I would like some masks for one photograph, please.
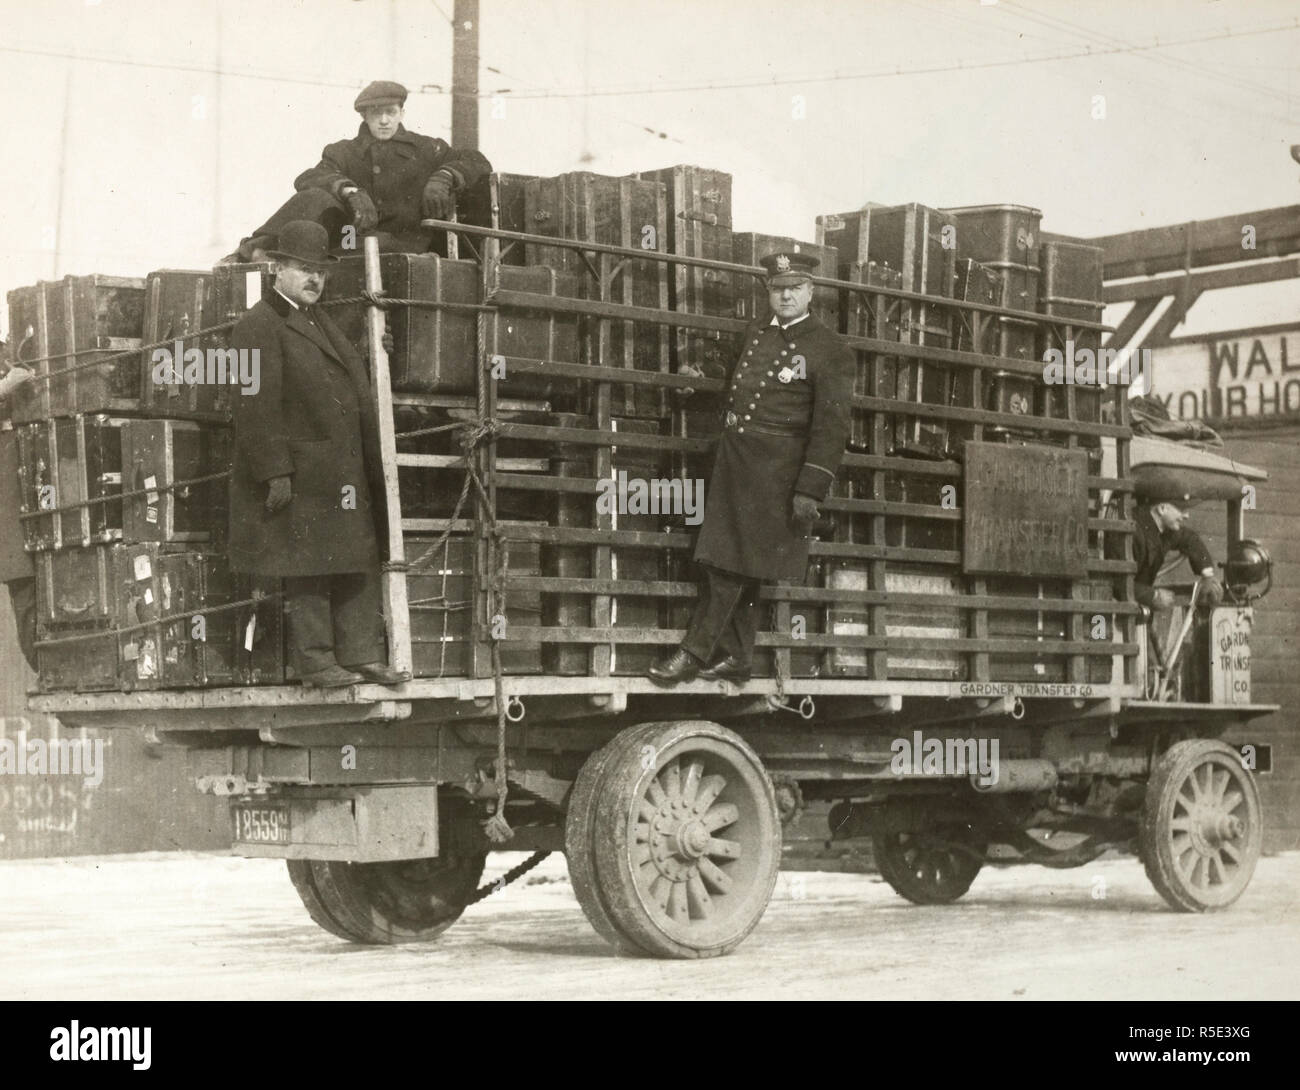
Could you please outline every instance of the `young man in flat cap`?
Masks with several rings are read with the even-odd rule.
[[[743,682],[750,676],[757,625],[758,584],[775,581],[802,583],[805,578],[811,529],[841,461],[848,432],[853,370],[852,353],[809,312],[813,291],[811,277],[818,260],[808,255],[782,252],[763,257],[772,315],[747,327],[744,346],[724,395],[723,427],[706,493],[705,513],[694,556],[707,575],[683,645],[649,667],[648,676],[664,685],[701,677]]]
[[[317,307],[331,263],[326,228],[311,221],[286,223],[268,257],[276,263],[274,287],[234,326],[230,347],[256,351],[261,381],[256,393],[234,398],[235,445],[230,488],[229,559],[233,571],[284,579],[289,663],[305,685],[333,687],[368,681],[393,685],[409,678],[386,665],[378,544],[385,527],[384,489],[375,412],[365,365],[333,321]]]
[[[1187,497],[1177,497],[1177,501],[1167,500],[1139,504],[1134,513],[1133,557],[1137,565],[1134,581],[1134,598],[1152,614],[1173,608],[1175,596],[1169,589],[1154,585],[1170,551],[1178,552],[1186,558],[1200,585],[1198,601],[1205,609],[1218,605],[1223,600],[1223,587],[1217,578],[1211,553],[1201,537],[1188,526]],[[1107,534],[1106,553],[1109,559],[1123,559],[1123,538]]]
[[[447,218],[454,209],[453,195],[472,185],[492,171],[489,161],[477,151],[456,152],[446,141],[407,131],[402,124],[407,88],[393,81],[376,81],[368,85],[357,97],[353,106],[364,118],[356,136],[325,146],[320,163],[295,179],[297,193],[247,239],[226,261],[260,261],[283,225],[296,220],[313,220],[328,229],[331,249],[340,249],[342,228],[353,223],[359,234],[377,232],[382,251],[427,252],[434,232],[419,225],[422,218]]]

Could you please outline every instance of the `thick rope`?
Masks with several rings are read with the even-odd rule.
[[[534,853],[527,859],[507,872],[498,879],[490,883],[486,883],[477,890],[474,895],[465,902],[465,907],[477,904],[491,894],[499,891],[512,883],[536,867],[552,853],[548,851],[539,851]]]
[[[318,305],[325,308],[330,308],[361,303],[385,309],[396,307],[412,307],[420,309],[437,309],[483,313],[488,312],[497,312],[499,308],[490,304],[466,303],[434,300],[391,297],[381,292],[377,293],[364,291],[359,295],[332,299],[323,301]]]
[[[201,484],[228,477],[232,471],[227,470],[195,478],[182,480],[151,488],[140,488],[50,508],[41,508],[36,511],[20,514],[20,520],[30,520],[98,505],[117,502],[135,497],[173,491],[193,485]]]
[[[234,602],[167,615],[150,621],[124,627],[100,629],[92,632],[46,640],[37,640],[37,647],[50,647],[113,637],[147,629],[181,620],[187,620],[199,615],[208,615],[226,612],[279,597],[282,593],[277,591],[259,595]]]
[[[138,356],[142,353],[158,347],[163,347],[230,328],[237,324],[237,319],[147,344],[98,359],[86,361],[69,367],[34,375],[30,381],[49,381],[56,377],[92,367],[108,365],[117,360]],[[63,353],[14,362],[16,366],[27,368],[32,364],[106,351],[100,348],[84,348]]]

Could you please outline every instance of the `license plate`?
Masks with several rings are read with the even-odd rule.
[[[232,808],[234,823],[234,840],[238,842],[265,843],[281,843],[286,844],[290,842],[290,815],[288,807],[245,805],[237,805]]]

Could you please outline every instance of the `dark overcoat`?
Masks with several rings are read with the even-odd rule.
[[[272,290],[232,329],[231,348],[260,351],[260,387],[255,394],[236,393],[232,399],[235,436],[230,495],[229,555],[232,570],[275,577],[359,572],[378,565],[378,529],[383,526],[383,481],[375,413],[366,369],[360,357],[327,315],[314,306],[310,318]],[[274,514],[266,510],[267,481],[290,474],[293,500]]]
[[[341,199],[339,191],[351,183],[368,192],[378,212],[378,230],[409,241],[427,243],[428,232],[421,228],[423,188],[433,173],[446,167],[458,177],[458,191],[473,185],[491,172],[490,162],[478,151],[457,151],[441,139],[410,132],[401,126],[389,140],[376,140],[363,122],[355,137],[326,145],[319,164],[301,174],[295,181],[296,190],[322,189]]]
[[[854,364],[852,354],[835,335],[810,315],[784,331],[773,321],[752,323],[745,332],[745,344],[723,396],[723,423],[711,476],[706,483],[704,519],[694,555],[697,562],[749,578],[800,583],[805,579],[809,544],[808,529],[792,522],[792,497],[799,492],[820,501],[825,498],[841,462],[848,433]]]

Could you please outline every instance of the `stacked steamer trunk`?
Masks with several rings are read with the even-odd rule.
[[[956,220],[958,256],[971,260],[996,273],[1002,283],[997,305],[1007,309],[1034,313],[1038,308],[1040,268],[1038,264],[1040,210],[1011,204],[964,207],[944,210]],[[1011,415],[1033,417],[1039,404],[1037,379],[1017,370],[994,371],[984,393],[984,408]],[[995,354],[1005,358],[1029,362],[1038,360],[1038,326],[1033,320],[1002,316],[996,320]],[[1031,428],[996,426],[985,429],[985,438],[1013,441],[1038,438],[1040,433]]]
[[[998,276],[1000,288],[996,302],[1003,308],[1031,312],[1039,311],[1041,275],[1039,238],[1041,214],[1037,209],[1011,204],[967,207],[946,210],[957,219],[959,255]],[[987,410],[1026,418],[1027,425],[1035,416],[1050,416],[1041,377],[1039,325],[1032,320],[1001,316],[994,322],[993,355],[1037,365],[1037,371],[995,369],[978,395]],[[1013,638],[1027,643],[1069,639],[1070,615],[1028,610],[1023,611],[993,610],[987,616],[987,631],[990,639]],[[989,675],[1000,680],[1055,682],[1065,681],[1068,663],[1063,655],[990,654]],[[1066,579],[1031,579],[1009,573],[971,582],[974,593],[1027,599],[1070,598],[1072,588]],[[1067,444],[1066,433],[1041,431],[1030,426],[993,425],[982,428],[984,442]]]
[[[535,180],[534,176],[505,173],[492,173],[483,178],[458,200],[457,217],[460,222],[509,231],[524,233],[529,232],[525,204],[525,183]],[[500,260],[505,264],[518,266],[525,264],[525,249],[523,243],[513,243],[507,240],[500,243]],[[472,256],[464,252],[467,246],[481,253],[483,242],[481,237],[465,237],[458,243],[463,256]]]
[[[650,641],[668,622],[668,600],[654,593],[667,574],[666,549],[629,536],[663,531],[662,514],[640,500],[638,483],[672,478],[672,402],[662,386],[630,382],[589,385],[568,379],[563,388],[580,391],[580,399],[549,397],[552,407],[563,411],[554,424],[603,432],[610,444],[558,444],[552,449],[554,473],[591,481],[596,491],[556,492],[552,518],[561,535],[603,530],[618,535],[618,544],[580,547],[558,539],[547,544],[545,574],[550,577],[592,578],[634,586],[637,593],[545,596],[544,616],[565,626],[626,630],[626,641],[616,633],[608,646],[559,643],[545,648],[549,666],[558,673],[640,674],[658,651]],[[524,184],[526,229],[533,234],[660,253],[684,242],[675,219],[670,220],[670,188],[682,212],[700,204],[699,179],[687,179],[675,168],[652,175],[612,177],[582,172],[529,180]],[[658,313],[669,311],[677,288],[664,263],[531,244],[526,249],[528,263],[583,277],[589,300]],[[667,373],[672,369],[673,327],[653,322],[588,319],[581,362],[597,367],[633,372]],[[637,436],[636,446],[611,441],[618,432]]]
[[[955,474],[934,464],[959,458],[962,431],[943,418],[897,411],[882,403],[952,405],[961,384],[960,370],[899,353],[857,352],[854,397],[875,399],[876,410],[855,405],[851,424],[850,453],[835,486],[836,542],[851,558],[829,560],[828,585],[836,591],[951,596],[961,589],[952,562],[958,543],[956,515],[943,504],[943,486],[954,482]],[[899,206],[870,206],[854,212],[818,217],[818,238],[837,247],[841,279],[923,296],[918,299],[854,293],[845,299],[845,332],[854,336],[948,349],[956,347],[961,328],[949,303],[959,288],[952,217],[917,203]],[[828,633],[835,635],[888,637],[898,645],[888,653],[851,647],[830,649],[825,658],[826,671],[833,676],[958,679],[964,676],[964,659],[956,652],[906,649],[909,638],[948,639],[962,635],[962,616],[958,608],[929,605],[855,605],[849,602],[829,610]],[[863,456],[913,459],[917,470],[867,468],[854,460]],[[899,560],[852,558],[852,545],[900,549]],[[908,504],[886,516],[880,503]]]
[[[1099,330],[1076,327],[1075,322],[1101,323],[1103,308],[1103,254],[1101,248],[1076,240],[1054,238],[1042,243],[1040,258],[1041,273],[1039,311],[1060,320],[1048,327],[1040,342],[1039,359],[1050,349],[1056,349],[1068,358],[1070,354],[1091,353],[1097,385],[1079,384],[1044,386],[1040,392],[1043,402],[1039,415],[1097,423],[1101,421],[1104,396],[1100,383],[1108,378],[1103,367],[1098,374],[1096,357],[1102,345]],[[1094,439],[1086,442],[1090,450],[1100,450],[1100,441]],[[1074,398],[1072,412],[1069,399]]]
[[[231,576],[222,555],[226,531],[226,480],[201,480],[230,469],[229,400],[239,372],[218,383],[213,368],[227,364],[224,331],[200,338],[191,335],[217,321],[212,273],[160,269],[144,281],[98,276],[74,277],[9,293],[11,328],[20,332],[17,355],[38,373],[16,401],[21,509],[26,547],[33,553],[37,579],[39,674],[42,688],[121,689],[263,683],[283,680],[279,599],[241,609],[207,611],[253,595],[248,581]],[[176,368],[167,366],[180,342]]]
[[[669,250],[676,255],[733,263],[732,176],[726,172],[693,165],[678,165],[635,175],[665,185]],[[738,296],[748,294],[750,278],[732,271],[676,264],[670,272],[669,305],[677,314],[729,319],[736,317]],[[740,337],[732,332],[685,326],[672,329],[671,364],[674,372],[689,364],[714,380],[725,381],[739,351]],[[718,406],[715,398],[702,394],[670,404],[674,436],[712,441],[718,434]],[[677,479],[705,481],[710,469],[708,451],[673,455],[670,474]],[[693,582],[696,575],[687,550],[668,550],[663,577],[674,582]],[[667,601],[667,616],[661,618],[667,628],[680,629],[688,626],[694,600],[676,594]]]
[[[576,172],[549,178],[531,179],[524,184],[526,221],[532,234],[651,251],[665,252],[668,243],[667,194],[662,181]],[[666,264],[597,253],[590,263],[574,249],[531,245],[525,249],[529,266],[545,266],[586,278],[588,299],[662,312],[669,308],[669,276]],[[646,322],[613,321],[596,323],[596,339],[587,360],[595,366],[665,373],[670,369],[670,327]],[[611,387],[609,414],[663,422],[669,402],[662,388],[627,383]],[[593,405],[580,407],[602,416],[602,406]],[[591,277],[591,266],[602,271],[598,280]]]

